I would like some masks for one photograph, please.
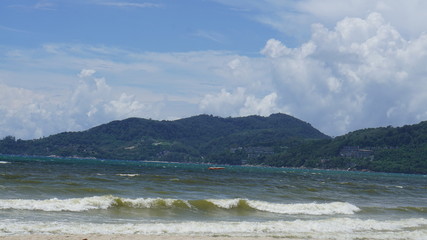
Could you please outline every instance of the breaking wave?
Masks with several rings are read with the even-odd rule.
[[[133,199],[127,198],[123,198],[111,196],[98,196],[81,198],[59,199],[56,198],[43,200],[25,199],[4,199],[0,200],[0,209],[34,210],[37,211],[65,211],[78,212],[101,209],[119,208],[123,207],[141,209],[160,209],[175,208],[194,209],[202,211],[213,211],[216,209],[236,209],[250,211],[259,211],[282,214],[322,215],[347,214],[353,214],[361,210],[358,207],[349,203],[345,202],[317,203],[299,203],[289,204],[243,199],[215,199],[193,200],[186,200],[162,198],[139,198]]]
[[[140,176],[140,174],[116,174],[117,176],[128,177],[133,177]]]

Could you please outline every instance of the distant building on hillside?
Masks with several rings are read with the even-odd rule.
[[[230,152],[232,153],[241,152],[246,153],[248,158],[256,158],[268,155],[274,154],[274,149],[271,147],[266,147],[257,146],[253,147],[244,147],[230,148]]]
[[[368,158],[373,157],[374,153],[374,151],[370,149],[363,149],[358,146],[345,146],[341,149],[340,154],[340,156],[344,157],[357,158]]]

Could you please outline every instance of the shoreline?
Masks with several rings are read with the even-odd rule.
[[[333,171],[342,172],[365,173],[392,174],[401,175],[408,175],[427,176],[427,174],[419,173],[408,173],[390,172],[374,171],[367,169],[353,169],[349,168],[345,169],[335,168],[310,168],[302,166],[300,167],[291,167],[281,166],[281,167],[265,165],[261,165],[245,164],[239,165],[221,164],[217,164],[209,162],[185,162],[163,161],[149,160],[115,159],[108,159],[92,157],[68,156],[56,156],[52,155],[48,156],[42,155],[28,155],[10,154],[6,154],[0,153],[0,160],[4,160],[3,157],[9,157],[24,158],[28,159],[37,158],[56,159],[73,160],[77,159],[86,160],[111,161],[133,161],[145,163],[150,163],[173,164],[197,164],[201,165],[214,166],[229,166],[252,167],[270,168],[279,169],[301,170],[316,171]]]
[[[22,235],[0,236],[0,240],[25,240],[29,239],[34,240],[189,240],[187,239],[196,240],[274,240],[281,239],[285,240],[288,239],[297,240],[301,238],[292,237],[292,238],[276,236],[253,236],[249,237],[245,236],[211,235],[204,236],[198,235],[149,235],[129,234],[131,235],[123,234],[73,234],[55,235],[31,234],[29,235]]]

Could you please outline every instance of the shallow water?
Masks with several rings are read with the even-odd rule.
[[[427,234],[427,176],[415,175],[315,170],[233,166],[226,166],[224,170],[208,170],[209,165],[82,159],[24,158],[11,157],[0,162],[0,235],[32,234],[111,233],[136,234],[185,234],[294,237],[300,238],[355,239],[424,239]]]

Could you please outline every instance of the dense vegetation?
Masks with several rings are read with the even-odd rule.
[[[35,140],[17,140],[10,135],[0,141],[0,154],[11,154],[51,156],[72,156],[117,159],[186,162],[207,162],[221,164],[251,164],[284,167],[298,167],[412,173],[427,174],[427,122],[401,127],[385,127],[359,130],[332,139],[314,128],[309,124],[285,114],[274,114],[268,117],[253,116],[236,118],[223,118],[203,115],[172,121],[159,121],[137,118],[115,121],[81,132],[66,132]]]
[[[302,166],[310,168],[317,168],[359,170],[405,173],[414,173],[427,174],[427,122],[422,122],[418,124],[399,127],[386,127],[366,129],[355,131],[335,138],[316,141],[308,141],[275,155],[269,157],[262,160],[258,159],[255,161],[274,166]]]
[[[66,132],[35,140],[17,140],[13,137],[9,136],[0,141],[0,153],[11,154],[71,156],[105,158],[114,159],[147,160],[185,162],[209,162],[233,164],[241,164],[244,158],[240,158],[237,152],[247,151],[252,152],[257,151],[258,155],[272,154],[272,148],[278,148],[308,139],[325,139],[330,138],[314,128],[309,124],[285,114],[274,114],[268,117],[253,116],[236,118],[223,118],[203,115],[172,121],[160,121],[137,118],[131,118],[120,121],[115,121],[81,132]],[[232,153],[232,149],[238,149]]]

